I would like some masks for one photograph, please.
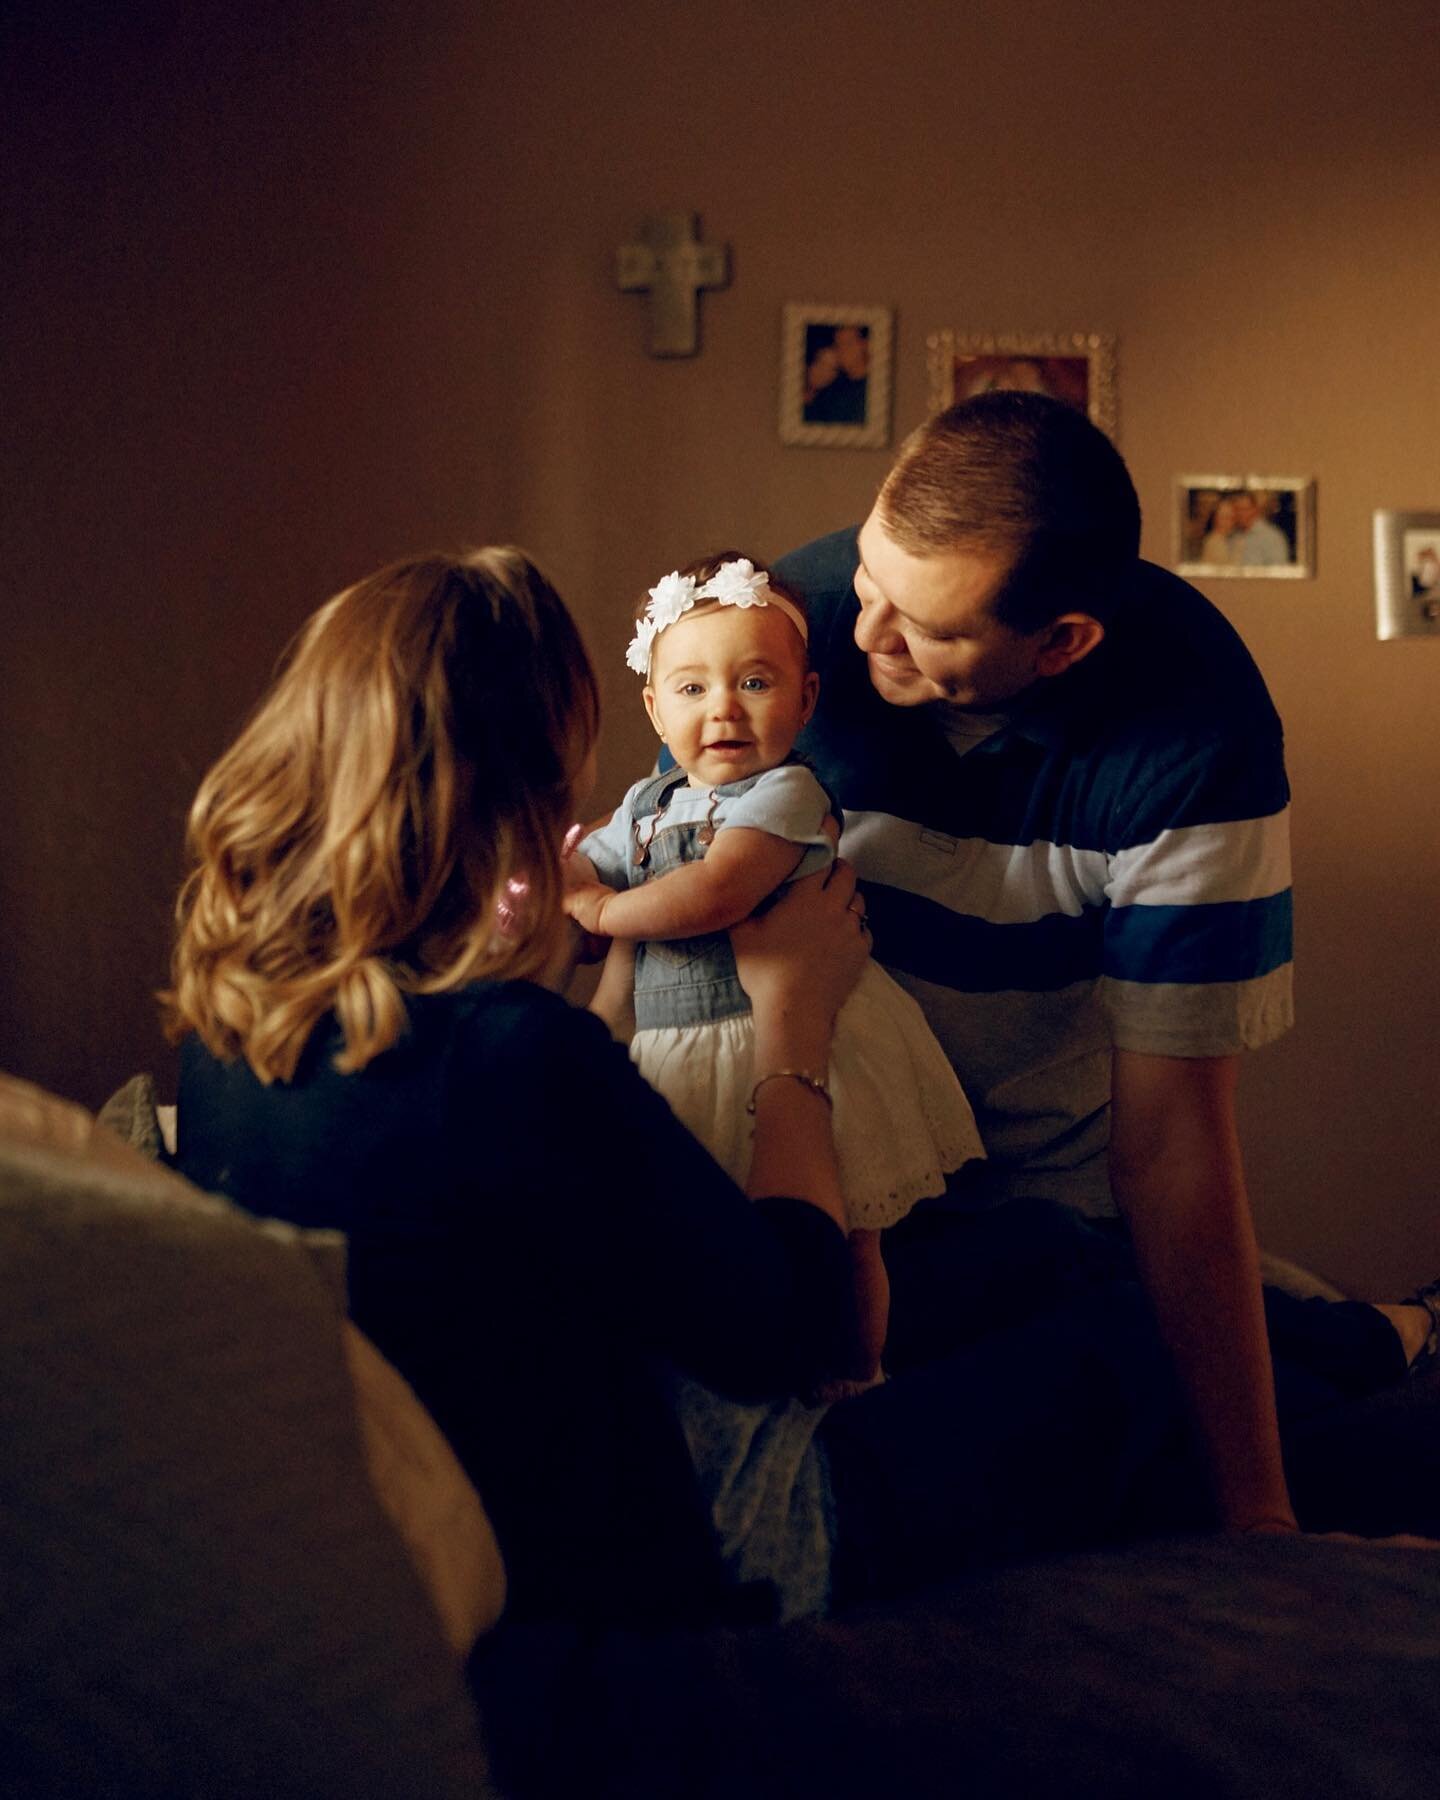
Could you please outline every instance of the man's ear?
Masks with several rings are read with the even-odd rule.
[[[662,743],[666,741],[664,728],[657,713],[655,691],[648,683],[643,690],[643,698],[648,716],[654,728]]]
[[[819,687],[819,676],[814,670],[807,672],[804,681],[802,691],[803,700],[801,720],[802,725],[809,722],[818,699]]]
[[[1090,654],[1101,642],[1105,634],[1104,626],[1091,615],[1081,612],[1061,614],[1043,631],[1035,662],[1036,673],[1040,676],[1053,676],[1061,674]]]

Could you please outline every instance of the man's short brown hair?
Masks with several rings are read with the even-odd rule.
[[[880,491],[878,508],[883,529],[903,551],[922,556],[969,548],[998,552],[1010,560],[1010,571],[992,606],[996,617],[1015,631],[1038,631],[1064,611],[1083,611],[1106,623],[1138,556],[1141,520],[1138,498],[1122,457],[1102,432],[1074,408],[1046,396],[1025,392],[995,391],[968,399],[934,416],[908,438]]]

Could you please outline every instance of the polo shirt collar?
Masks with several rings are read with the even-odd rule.
[[[1041,679],[1015,701],[1009,722],[1014,731],[1048,749],[1064,749],[1092,738],[1108,712],[1109,662],[1103,643],[1079,664],[1061,676]]]

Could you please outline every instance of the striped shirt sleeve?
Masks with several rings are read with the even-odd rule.
[[[1282,1034],[1292,1022],[1292,910],[1288,800],[1278,739],[1248,738],[1233,744],[1212,746],[1145,785],[1120,844],[1107,855],[1101,992],[1117,1048],[1178,1056],[1223,1056],[1263,1044]]]

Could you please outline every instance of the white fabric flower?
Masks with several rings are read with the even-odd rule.
[[[627,648],[626,661],[629,667],[642,676],[648,676],[653,641],[658,629],[653,619],[647,616],[637,621],[635,635]]]
[[[683,614],[694,606],[696,598],[696,582],[694,576],[682,576],[676,571],[666,576],[649,591],[650,599],[647,615],[657,632],[677,621]]]
[[[767,577],[762,573],[757,573],[750,559],[742,558],[722,565],[699,591],[699,597],[715,599],[723,604],[737,605],[743,608],[766,605]]]
[[[789,617],[803,640],[809,639],[805,623],[797,609],[770,589],[766,573],[757,572],[750,558],[738,558],[724,564],[702,586],[692,577],[673,571],[648,590],[649,602],[625,654],[628,667],[648,678],[655,636],[682,618],[700,601],[713,600],[718,604],[748,608],[775,605]]]

